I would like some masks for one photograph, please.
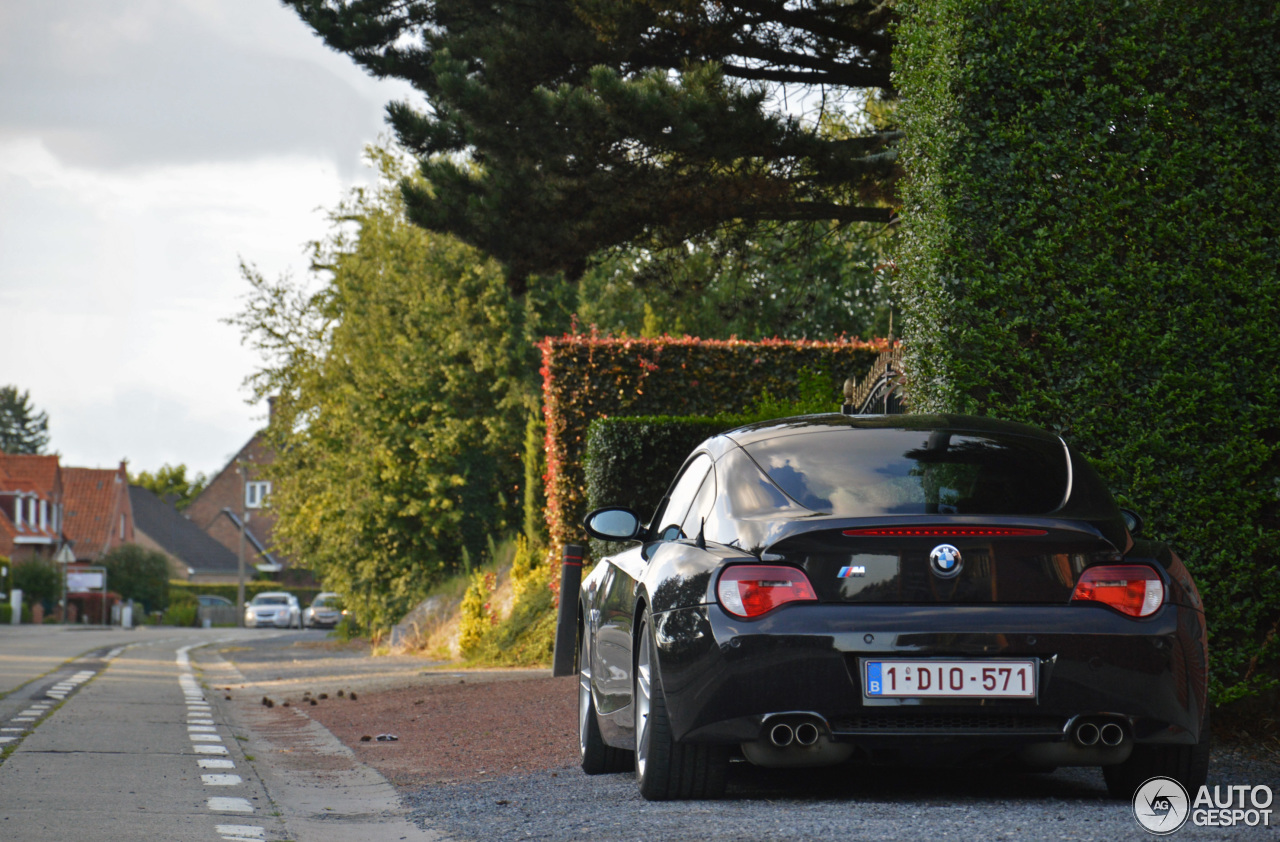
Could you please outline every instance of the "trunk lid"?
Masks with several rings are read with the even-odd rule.
[[[1062,604],[1069,601],[1080,573],[1088,565],[1116,559],[1117,549],[1088,524],[1054,522],[1039,524],[1016,524],[917,525],[893,527],[852,527],[814,530],[786,538],[771,547],[768,556],[804,568],[821,602],[889,604]],[[939,550],[937,564],[930,560],[935,550],[948,546],[958,551],[959,559],[947,565],[948,550]]]

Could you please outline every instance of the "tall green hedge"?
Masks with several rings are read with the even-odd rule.
[[[750,417],[742,415],[719,415],[715,416],[663,416],[617,417],[594,420],[589,427],[584,463],[587,510],[609,505],[627,506],[645,518],[652,514],[674,477],[675,472],[694,448],[707,438],[748,422]]]
[[[1274,683],[1280,598],[1275,556],[1280,532],[1280,165],[1280,7],[1270,0],[1096,2],[1091,0],[910,0],[904,4],[895,61],[906,135],[905,239],[898,291],[907,314],[907,368],[914,409],[978,412],[1055,428],[1089,455],[1124,501],[1145,515],[1149,533],[1171,540],[1198,578],[1210,622],[1214,697],[1221,703]]]

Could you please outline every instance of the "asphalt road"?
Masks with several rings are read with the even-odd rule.
[[[270,711],[260,703],[264,688],[279,693],[303,685],[322,691],[325,682],[393,683],[424,666],[414,659],[384,660],[314,646],[323,633],[172,629],[129,632],[0,632],[0,676],[5,681],[0,714],[0,840],[295,840],[299,842],[526,839],[557,840],[707,839],[712,840],[1147,839],[1125,803],[1108,800],[1097,769],[1067,769],[1036,775],[959,768],[913,769],[838,768],[834,770],[770,772],[739,764],[731,770],[729,794],[723,801],[650,803],[640,799],[630,774],[587,777],[575,767],[397,792],[297,708]],[[1270,757],[1237,746],[1214,755],[1210,785],[1264,784],[1280,790],[1280,766]],[[1183,826],[1171,839],[1280,840],[1280,819],[1267,828]]]
[[[267,842],[271,840],[434,840],[404,818],[397,795],[383,779],[352,761],[351,754],[326,733],[292,732],[283,746],[253,728],[254,707],[245,699],[213,688],[241,678],[232,667],[204,646],[247,639],[289,638],[299,633],[227,630],[82,631],[73,643],[60,629],[39,627],[0,632],[0,668],[7,690],[0,703],[0,840],[55,842],[78,839]],[[327,773],[322,783],[275,761],[300,747],[313,754],[328,753]]]

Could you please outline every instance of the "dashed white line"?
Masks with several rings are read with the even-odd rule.
[[[26,731],[26,728],[16,727],[0,727],[0,732],[4,732],[21,733]]]
[[[15,737],[0,737],[0,744],[6,744],[15,740]]]
[[[190,733],[188,736],[191,741],[196,742],[222,742],[222,737],[216,734],[198,733]]]
[[[228,754],[228,750],[225,746],[221,745],[198,744],[193,746],[194,751],[198,754],[207,754],[224,755]]]
[[[235,769],[235,763],[228,759],[206,758],[198,758],[198,764],[200,768],[225,769]]]
[[[16,722],[31,722],[35,721],[35,717],[14,717],[9,721]]]
[[[199,724],[189,724],[187,727],[188,732],[195,733],[209,733],[216,732],[216,726]]]
[[[202,774],[202,781],[205,785],[212,786],[227,786],[238,785],[242,783],[241,776],[234,774]]]
[[[211,811],[222,812],[252,813],[255,810],[247,798],[223,797],[212,797],[208,799],[208,806]]]
[[[225,839],[240,840],[261,840],[265,839],[265,828],[257,826],[233,825],[216,825],[215,831]]]

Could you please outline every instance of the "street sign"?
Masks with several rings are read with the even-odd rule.
[[[85,571],[67,571],[67,592],[72,593],[80,593],[105,590],[106,575],[104,571],[98,570],[89,570]]]

